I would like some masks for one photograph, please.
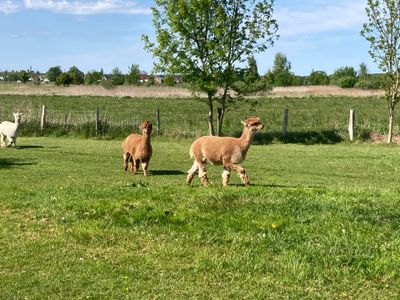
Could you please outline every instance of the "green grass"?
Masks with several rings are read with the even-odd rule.
[[[20,137],[17,142],[19,149],[0,149],[1,198],[0,203],[0,294],[3,299],[82,299],[141,299],[145,298],[178,299],[196,298],[207,299],[341,299],[346,298],[369,299],[395,299],[400,293],[400,212],[398,179],[400,159],[397,146],[358,144],[315,145],[279,144],[252,146],[243,165],[247,169],[252,186],[243,188],[236,174],[232,174],[232,187],[221,187],[221,167],[209,165],[210,188],[201,187],[197,178],[191,188],[185,185],[185,173],[191,164],[188,154],[190,140],[153,139],[154,156],[150,164],[151,176],[145,177],[141,174],[134,176],[122,170],[121,141]]]
[[[70,135],[82,137],[95,137],[95,107],[100,107],[102,126],[100,132],[101,137],[110,138],[121,138],[125,136],[133,129],[137,131],[140,123],[145,119],[149,119],[155,124],[155,110],[159,107],[161,115],[161,128],[163,136],[182,137],[192,137],[207,134],[207,120],[208,116],[207,107],[203,100],[195,99],[136,98],[98,97],[78,96],[80,97],[0,95],[0,120],[12,119],[12,111],[21,110],[24,114],[24,122],[21,131],[24,136],[38,136],[42,135],[55,136]],[[268,143],[275,139],[285,142],[318,143],[335,143],[346,138],[350,108],[356,111],[356,135],[362,140],[370,131],[382,133],[387,132],[387,118],[386,107],[384,99],[376,97],[316,97],[294,98],[272,98],[265,97],[239,100],[227,113],[224,124],[224,134],[229,135],[238,135],[241,131],[240,121],[251,115],[259,115],[265,123],[268,133],[263,136],[261,142]],[[282,124],[283,112],[285,108],[289,108],[289,135],[283,140],[280,135]],[[39,125],[40,107],[44,104],[47,108],[47,127],[44,132],[40,132]],[[399,116],[396,114],[394,133],[398,133]]]

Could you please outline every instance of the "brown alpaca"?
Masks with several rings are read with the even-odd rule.
[[[149,121],[145,120],[140,126],[142,130],[143,135],[135,134],[130,135],[124,140],[123,145],[123,156],[125,171],[128,169],[129,162],[131,162],[131,172],[135,175],[138,171],[140,162],[142,163],[142,167],[144,176],[148,176],[148,165],[152,155],[152,147],[150,141],[150,137],[152,130],[152,125]]]
[[[244,126],[241,138],[210,136],[203,136],[194,141],[189,152],[191,158],[194,158],[194,162],[191,168],[188,172],[187,183],[190,185],[196,173],[200,174],[199,175],[200,180],[205,187],[209,184],[205,165],[208,160],[212,164],[223,165],[224,169],[222,176],[224,186],[228,185],[231,170],[236,171],[239,175],[241,180],[245,185],[249,185],[249,180],[244,168],[239,165],[245,158],[247,152],[252,142],[254,136],[256,132],[264,128],[264,126],[259,117],[249,117],[245,122],[241,122]]]

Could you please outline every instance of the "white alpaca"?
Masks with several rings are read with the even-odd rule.
[[[18,134],[19,127],[22,115],[21,113],[17,112],[18,113],[13,113],[15,120],[14,124],[13,122],[5,121],[0,124],[0,148],[4,148],[10,145],[15,148],[16,141]],[[7,146],[6,142],[6,138],[8,139],[9,143]]]

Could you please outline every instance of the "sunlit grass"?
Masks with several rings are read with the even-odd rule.
[[[340,144],[311,146],[276,144],[251,147],[243,165],[250,175],[251,187],[242,186],[238,177],[232,173],[232,187],[222,188],[220,166],[208,166],[211,187],[203,188],[196,177],[192,188],[185,185],[185,173],[192,163],[187,154],[191,140],[153,139],[154,155],[150,163],[150,176],[132,175],[122,169],[121,141],[111,141],[51,138],[21,138],[17,141],[18,149],[0,149],[1,198],[0,203],[0,293],[5,299],[82,298],[168,298],[268,299],[275,298],[327,298],[394,299],[399,295],[400,241],[400,215],[398,178],[400,159],[397,146]]]

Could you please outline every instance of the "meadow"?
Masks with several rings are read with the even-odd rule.
[[[122,170],[121,141],[52,137],[19,137],[17,149],[0,149],[1,200],[0,205],[0,296],[5,299],[122,299],[184,299],[188,298],[215,299],[353,299],[395,299],[400,293],[400,216],[398,176],[400,161],[397,146],[341,143],[332,145],[277,144],[252,146],[243,165],[249,173],[251,186],[243,187],[236,173],[232,175],[230,187],[221,188],[221,167],[209,166],[210,187],[204,189],[196,178],[192,187],[185,185],[186,172],[191,163],[188,153],[190,139],[153,138],[154,156],[150,164],[150,176],[134,175]]]
[[[203,188],[196,177],[191,188],[185,184],[186,173],[192,163],[187,152],[195,136],[206,134],[207,108],[200,98],[133,98],[129,97],[0,95],[0,120],[9,119],[12,111],[21,110],[25,115],[16,149],[0,149],[0,298],[9,299],[156,299],[233,299],[395,299],[400,293],[400,214],[398,177],[400,162],[398,146],[363,142],[369,132],[385,133],[386,115],[384,100],[378,96],[360,97],[337,96],[275,97],[260,97],[244,99],[228,112],[224,131],[226,135],[239,135],[241,130],[240,120],[250,115],[259,115],[267,127],[257,135],[243,165],[249,174],[251,186],[243,187],[236,173],[231,176],[231,186],[223,189],[221,179],[222,167],[209,166],[210,187]],[[160,108],[162,135],[152,137],[154,155],[150,163],[150,176],[134,175],[123,171],[121,146],[123,137],[134,130],[144,118],[155,121],[154,112]],[[357,141],[351,144],[346,138],[349,109],[356,109]],[[38,126],[39,109],[44,103],[48,109],[48,126],[41,132]],[[94,134],[93,116],[96,105],[101,108],[103,131]],[[289,107],[289,133],[285,138],[280,135],[283,110]]]

